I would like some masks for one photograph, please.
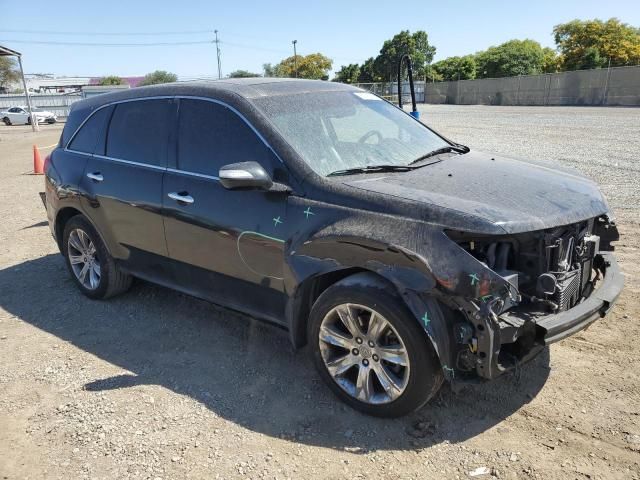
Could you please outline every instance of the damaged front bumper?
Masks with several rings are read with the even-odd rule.
[[[473,318],[476,333],[477,343],[475,355],[476,371],[479,376],[486,379],[492,379],[531,359],[547,345],[559,341],[584,329],[609,312],[622,290],[624,282],[624,278],[612,253],[608,252],[599,252],[605,267],[602,284],[585,299],[571,309],[554,314],[545,315],[514,309],[499,315],[494,314],[489,303],[482,305]]]

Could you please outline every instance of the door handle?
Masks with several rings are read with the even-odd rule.
[[[95,182],[102,182],[104,179],[103,175],[98,172],[93,172],[95,173],[87,173],[86,175],[87,177]]]
[[[172,192],[168,194],[168,197],[175,201],[187,204],[193,204],[194,202],[194,198],[186,193]]]

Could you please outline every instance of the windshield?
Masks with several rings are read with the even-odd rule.
[[[32,108],[32,112],[44,112],[44,109],[43,109],[39,107],[34,107],[36,108]]]
[[[284,137],[301,155],[307,164],[318,174],[327,175],[335,171],[379,165],[393,165],[404,166],[432,151],[450,145],[446,141],[399,109],[371,93],[350,91],[340,92],[333,91],[261,98],[254,100]]]

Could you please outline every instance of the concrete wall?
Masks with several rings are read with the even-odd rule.
[[[32,106],[42,108],[51,112],[60,117],[67,117],[71,104],[82,99],[80,93],[68,95],[52,94],[48,95],[34,94],[30,94],[30,98]],[[25,95],[0,95],[0,110],[16,106],[21,106],[26,105],[26,99]]]
[[[444,82],[415,82],[416,98],[417,102],[440,104],[526,105],[542,105],[640,106],[640,66],[553,73],[552,74]],[[360,84],[359,86],[383,96],[393,101],[397,101],[397,83],[378,83],[376,84]],[[409,103],[409,86],[405,81],[403,85],[403,101]]]

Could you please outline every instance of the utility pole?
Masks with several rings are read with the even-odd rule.
[[[218,34],[218,29],[214,30],[215,35],[215,39],[217,55],[218,78],[221,79],[221,65],[220,52]]]
[[[294,50],[294,73],[296,78],[298,77],[297,64],[297,55],[296,48],[297,40],[293,40],[292,42]]]
[[[24,88],[27,105],[27,108],[29,112],[29,116],[32,130],[33,132],[39,131],[39,128],[37,119],[33,112],[31,104],[29,92],[25,78],[24,71],[22,63],[21,54],[18,54],[17,57],[19,65],[22,80]]]

